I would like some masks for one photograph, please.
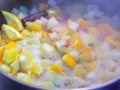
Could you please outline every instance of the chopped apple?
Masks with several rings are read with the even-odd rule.
[[[56,18],[55,17],[51,17],[53,18],[50,18],[48,22],[47,29],[49,30],[58,25],[58,22]]]
[[[79,58],[81,62],[82,61],[85,62],[89,62],[93,60],[92,55],[90,52],[87,52],[80,54]]]
[[[78,76],[79,76],[84,78],[87,74],[87,73],[86,69],[82,66],[77,66],[75,70],[75,75]]]

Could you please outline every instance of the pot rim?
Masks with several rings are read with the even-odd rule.
[[[48,90],[48,89],[50,90],[49,88],[44,88],[39,86],[32,85],[31,83],[27,83],[17,79],[13,77],[10,75],[0,70],[0,74],[4,75],[5,77],[15,82],[14,82],[31,88],[40,90],[39,89],[42,89],[42,90]],[[75,89],[71,89],[71,90],[94,90],[94,89],[98,89],[103,87],[105,87],[112,84],[120,80],[120,77],[113,78],[112,80],[110,80],[107,82],[98,85],[92,86],[91,87],[85,87],[85,88],[75,88]],[[51,88],[52,90],[57,90],[53,88]],[[59,89],[59,90],[62,90],[62,89]],[[64,89],[64,90],[67,90],[67,89]],[[58,89],[57,89],[58,90]]]

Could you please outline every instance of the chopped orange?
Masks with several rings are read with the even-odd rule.
[[[76,62],[74,58],[69,54],[65,54],[63,57],[63,63],[72,68],[75,68],[76,64]]]
[[[114,39],[110,36],[107,36],[106,38],[106,42],[107,41],[111,44],[118,48],[120,48],[120,40]]]
[[[81,49],[83,47],[83,43],[81,39],[79,39],[75,41],[74,45],[77,49]]]
[[[50,32],[44,31],[42,31],[42,35],[47,35],[45,34],[50,35]]]
[[[11,41],[11,42],[8,43],[5,47],[6,50],[8,50],[15,47],[15,43]]]
[[[14,75],[15,73],[14,69],[11,69],[11,74]]]
[[[85,46],[83,52],[88,52],[92,51],[92,47],[88,46]]]
[[[79,19],[81,20],[78,20],[78,23],[82,29],[85,29],[89,27],[89,23],[83,19]]]
[[[101,32],[105,33],[107,35],[111,35],[113,30],[108,24],[100,24],[96,26],[96,27],[98,31],[97,30],[98,33]]]
[[[57,64],[56,64],[52,66],[51,65],[50,70],[51,70],[57,73],[61,73],[62,71],[61,67]]]
[[[2,64],[2,57],[3,51],[3,47],[0,47],[0,64]]]

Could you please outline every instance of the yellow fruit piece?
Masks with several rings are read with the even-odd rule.
[[[83,43],[81,39],[77,39],[74,44],[74,45],[77,49],[81,49],[83,47]]]
[[[20,33],[24,36],[29,37],[31,32],[25,29]]]
[[[2,61],[6,64],[10,64],[16,60],[17,58],[18,60],[19,55],[18,50],[16,48],[12,48],[9,50],[5,50],[3,54]]]
[[[41,23],[37,22],[27,22],[26,25],[26,29],[28,29],[30,31],[42,31],[43,29]]]
[[[68,66],[72,68],[75,68],[76,64],[76,62],[74,58],[69,54],[65,54],[63,57],[63,63]]]
[[[51,65],[50,70],[51,70],[57,73],[61,73],[62,71],[61,67],[57,64],[56,64],[52,66]]]
[[[50,35],[50,32],[44,31],[42,31],[42,35]]]
[[[92,60],[92,56],[90,52],[84,52],[86,53],[82,53],[79,57],[81,61],[86,62],[90,62]]]
[[[83,52],[91,52],[92,51],[92,47],[89,46],[85,46]]]
[[[13,14],[6,11],[2,11],[2,13],[6,19],[8,25],[14,28],[19,31],[23,30],[23,26],[21,21],[18,17]]]
[[[15,47],[15,43],[11,41],[11,42],[8,43],[5,47],[6,50],[8,50]]]
[[[15,41],[23,39],[23,37],[21,33],[20,33],[15,29],[8,25],[4,24],[2,25],[2,29],[6,34],[9,40]]]
[[[36,64],[38,63],[32,62],[32,65],[30,69],[32,73],[36,75],[40,75],[42,71],[41,72],[41,68]]]
[[[120,40],[113,39],[111,36],[107,36],[106,38],[106,42],[107,41],[111,44],[118,48],[120,48]]]
[[[0,47],[0,64],[2,64],[2,59],[3,51],[3,47]]]

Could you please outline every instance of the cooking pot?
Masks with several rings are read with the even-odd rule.
[[[84,5],[91,4],[98,5],[102,11],[104,11],[106,15],[113,16],[111,15],[118,14],[116,15],[120,16],[120,0],[56,0],[58,5],[60,6],[67,5],[71,3],[72,4],[74,2],[80,1],[81,3],[86,4]],[[23,82],[16,79],[5,73],[1,71],[0,72],[0,90],[41,90],[45,89],[45,90],[48,88],[43,88],[39,87],[29,84]],[[29,8],[33,8],[31,7],[37,6],[38,2],[47,2],[47,0],[0,0],[0,10],[5,10],[9,11],[10,10],[13,8],[17,8],[21,5],[24,5],[28,7]],[[120,90],[120,77],[116,78],[114,78],[114,79],[102,84],[95,86],[94,86],[87,88],[79,88],[74,90]]]

